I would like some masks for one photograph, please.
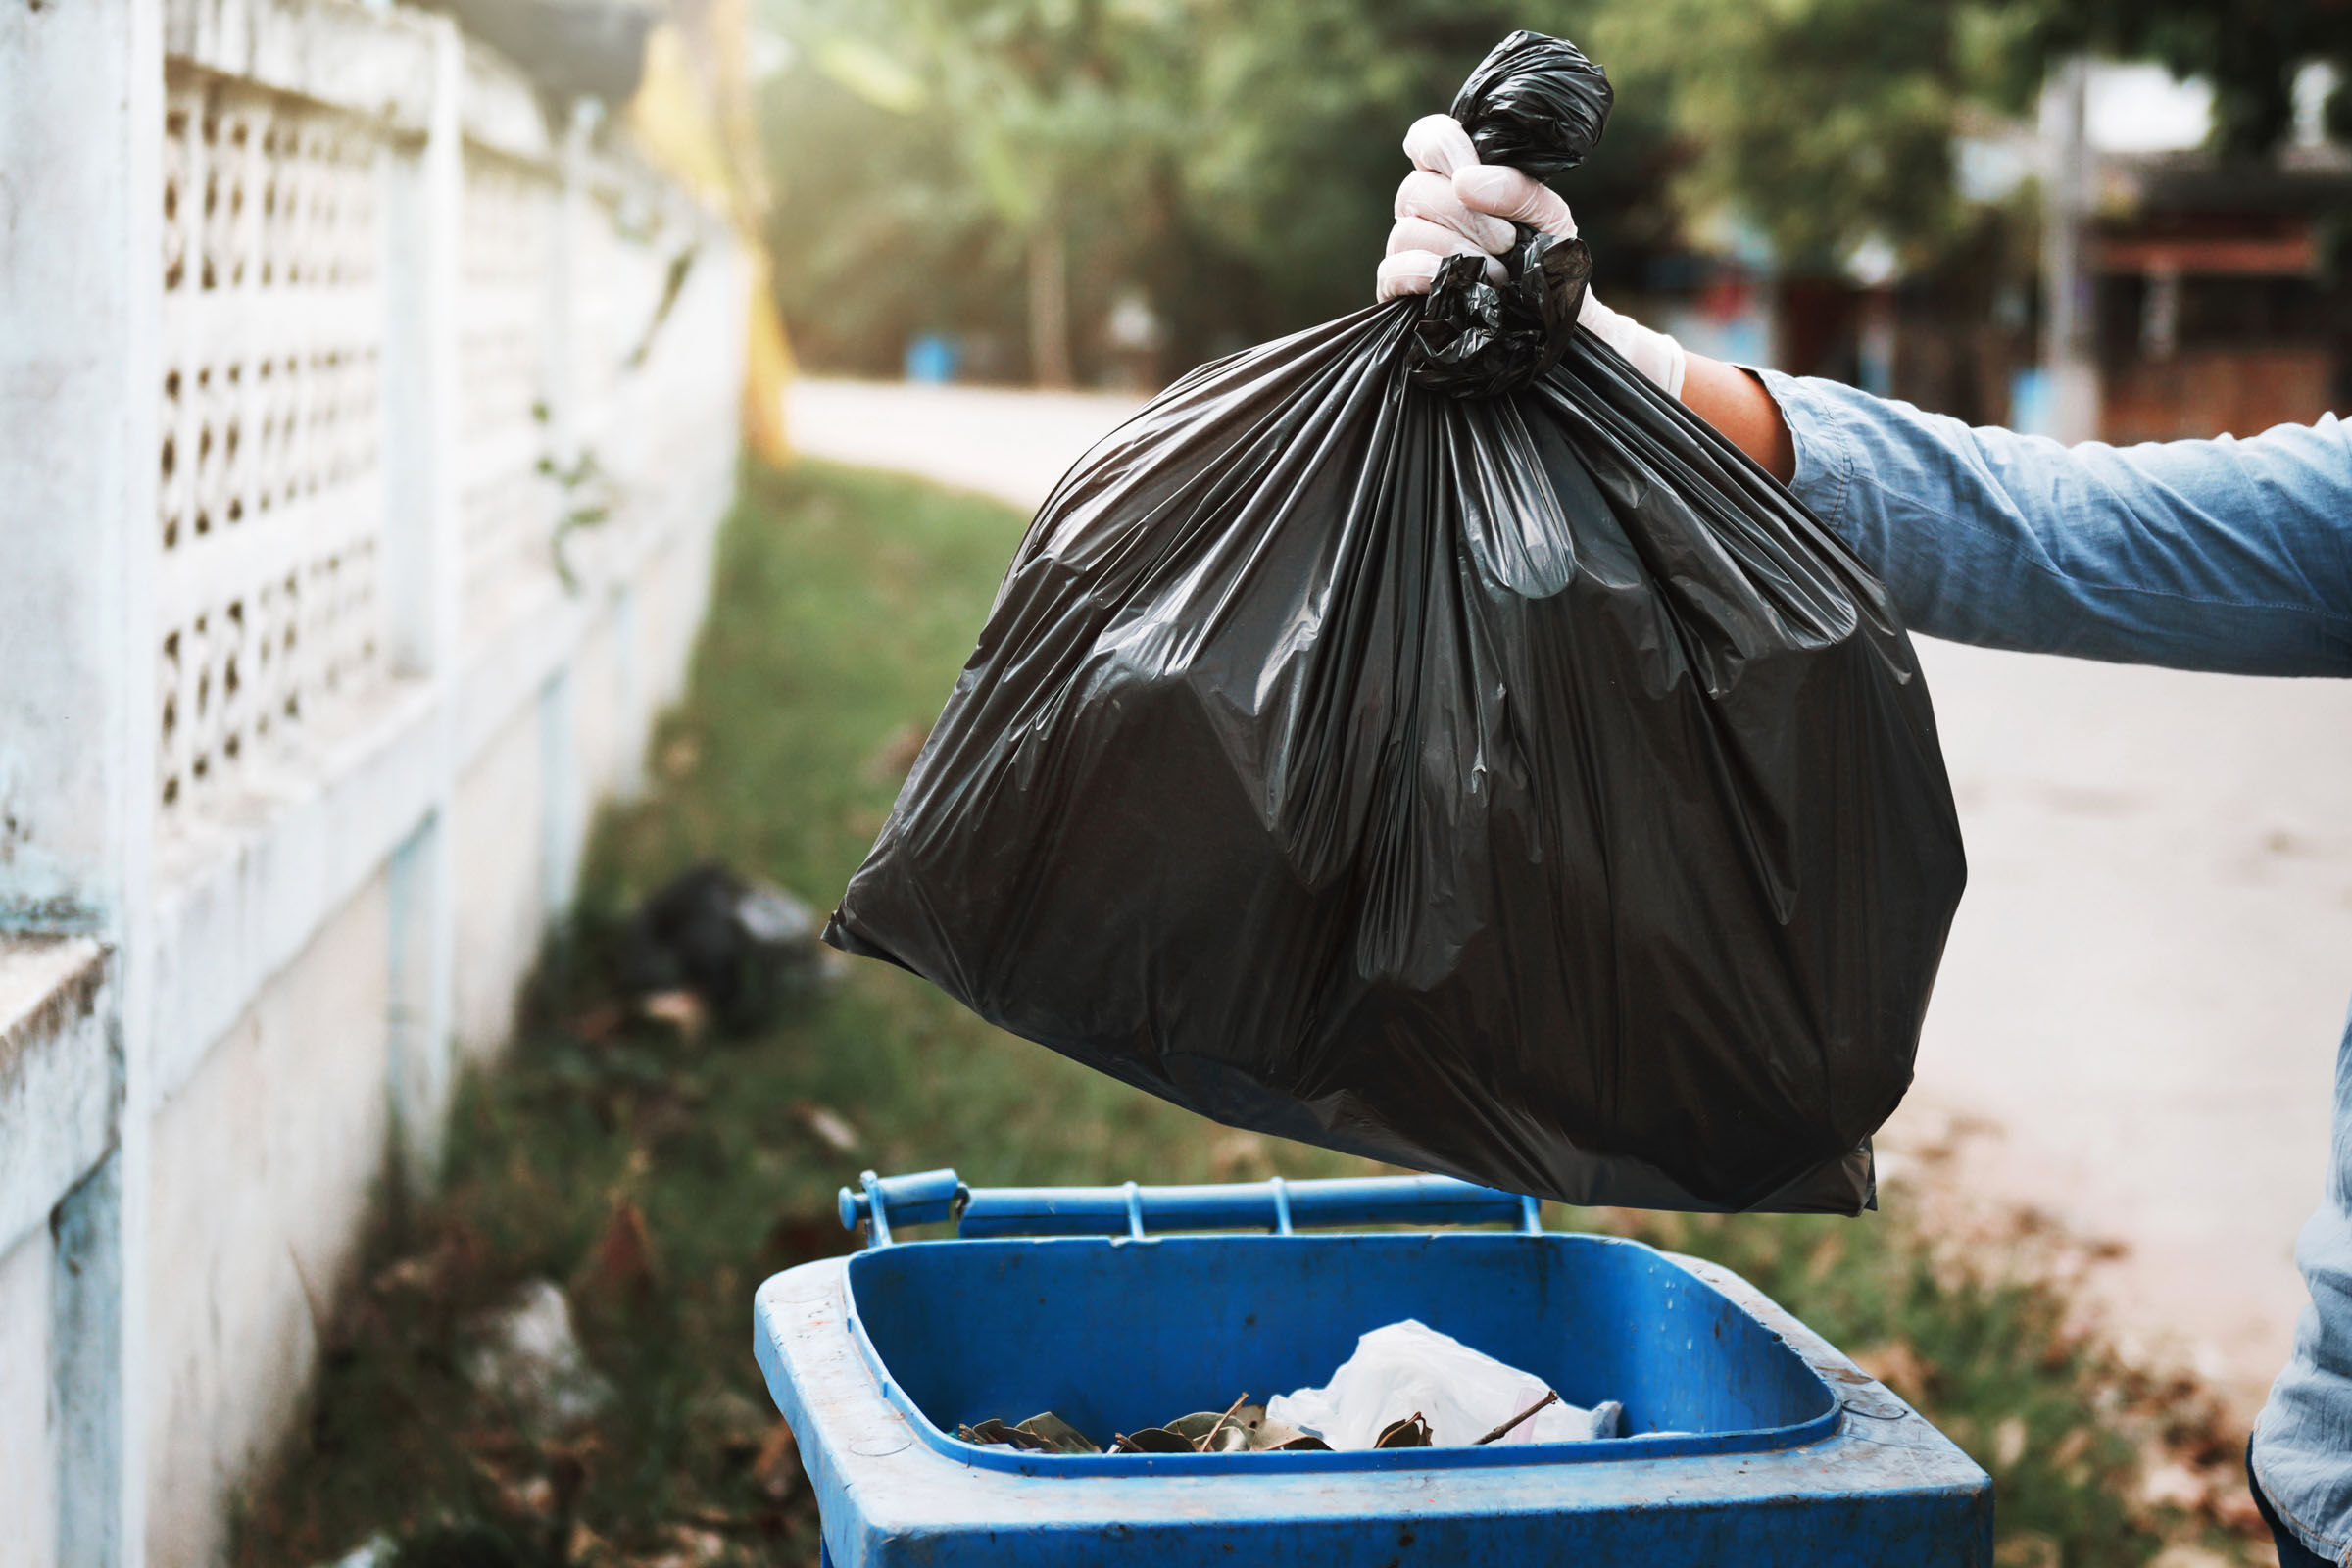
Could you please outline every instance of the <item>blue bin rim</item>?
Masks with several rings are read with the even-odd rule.
[[[1677,1270],[1695,1288],[1723,1297],[1721,1289],[1690,1270],[1675,1255],[1632,1239],[1574,1232],[1536,1233],[1384,1231],[1281,1235],[1183,1234],[1145,1237],[1018,1237],[908,1241],[846,1257],[841,1289],[844,1322],[865,1365],[889,1401],[929,1448],[962,1464],[1028,1476],[1077,1478],[1147,1474],[1195,1475],[1451,1469],[1603,1462],[1782,1450],[1805,1446],[1834,1436],[1846,1409],[1838,1392],[1808,1362],[1805,1370],[1822,1388],[1825,1409],[1818,1415],[1796,1424],[1724,1432],[1547,1443],[1353,1451],[1262,1451],[1202,1454],[1053,1454],[967,1443],[939,1428],[899,1387],[866,1331],[857,1304],[856,1278],[859,1265],[903,1249],[970,1248],[997,1249],[1207,1245],[1310,1246],[1341,1242],[1555,1245],[1633,1248]]]

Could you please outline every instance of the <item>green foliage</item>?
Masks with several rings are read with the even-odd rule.
[[[1967,239],[1977,222],[1954,189],[1951,142],[1965,109],[2015,99],[2023,76],[2019,59],[2031,42],[2032,10],[1965,0],[1785,0],[1729,6],[1718,0],[1642,0],[1604,7],[1592,30],[1592,42],[1619,74],[1621,96],[1662,97],[1676,130],[1698,150],[1684,188],[1692,211],[1736,210],[1767,236],[1783,269],[1833,271],[1857,246],[1874,239],[1891,247],[1911,270],[1932,268]]]
[[[1695,237],[1720,245],[1728,220],[1764,238],[1785,272],[1838,271],[1865,242],[1885,243],[1908,274],[1973,270],[2011,245],[1954,189],[1952,135],[1984,114],[2027,114],[2048,58],[2078,48],[2157,60],[2215,78],[2219,145],[2231,155],[2267,152],[2291,126],[2294,73],[2311,59],[2332,60],[2352,83],[2352,9],[2320,0],[768,0],[770,20],[800,43],[799,64],[769,89],[770,152],[788,189],[774,232],[787,319],[813,363],[886,370],[910,333],[945,329],[1015,345],[1025,337],[1024,244],[1048,229],[1067,239],[1081,369],[1102,361],[1090,332],[1118,289],[1142,289],[1171,332],[1163,370],[1362,307],[1404,165],[1396,144],[1410,120],[1445,107],[1467,69],[1503,33],[1522,24],[1574,37],[1611,69],[1619,105],[1599,156],[1562,184],[1594,245],[1603,295],[1641,286],[1647,258]],[[2329,116],[2352,124],[2352,86],[2337,91]],[[1018,358],[1006,351],[981,373],[1015,374]]]
[[[1411,120],[1442,109],[1484,51],[1517,24],[1577,33],[1608,1],[1509,6],[1489,0],[1299,0],[1273,7],[1237,0],[770,0],[769,19],[799,45],[797,61],[766,92],[767,145],[783,193],[772,236],[787,321],[808,359],[872,371],[892,368],[908,334],[946,329],[1012,343],[1024,335],[1023,243],[1045,222],[1060,224],[1070,243],[1081,368],[1102,359],[1087,330],[1118,287],[1141,288],[1170,332],[1164,370],[1366,306],[1397,181],[1408,170],[1398,144]],[[1599,155],[1574,176],[1571,192],[1588,226],[1612,237],[1599,254],[1601,287],[1636,275],[1642,256],[1673,232],[1661,186],[1670,151],[1662,117],[1637,97],[1622,104]],[[875,75],[921,83],[917,93],[874,92]]]
[[[2218,149],[2229,156],[2249,157],[2271,152],[2293,128],[2293,79],[2302,66],[2316,60],[2334,64],[2341,82],[2327,108],[2330,130],[2340,135],[2352,127],[2352,11],[2334,0],[2045,0],[2034,41],[2042,50],[2094,49],[2129,57],[2148,56],[2165,62],[2177,75],[2202,74],[2215,81],[2215,136]]]

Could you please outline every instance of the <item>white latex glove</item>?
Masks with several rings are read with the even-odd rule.
[[[1567,204],[1556,192],[1513,169],[1481,164],[1466,130],[1448,116],[1435,114],[1413,122],[1403,144],[1416,169],[1400,186],[1386,255],[1378,270],[1379,298],[1384,301],[1408,293],[1427,293],[1444,259],[1453,254],[1498,254],[1511,247],[1514,222],[1562,237],[1576,237],[1578,230]],[[1688,357],[1679,342],[1604,306],[1588,286],[1578,319],[1671,396],[1680,397]],[[1504,280],[1499,264],[1488,262],[1490,281]]]

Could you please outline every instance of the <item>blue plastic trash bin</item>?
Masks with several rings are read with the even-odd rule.
[[[867,1250],[778,1273],[758,1291],[756,1352],[817,1493],[827,1561],[845,1568],[906,1564],[1131,1565],[1641,1565],[1644,1568],[1955,1568],[1991,1562],[1992,1489],[1985,1473],[1897,1397],[1733,1273],[1619,1238],[1542,1232],[1533,1201],[1440,1176],[1163,1188],[972,1190],[941,1171],[876,1181],[842,1195],[844,1223],[869,1225]],[[1102,1441],[1195,1410],[1325,1383],[1364,1332],[1409,1316],[1544,1379],[1571,1404],[1622,1401],[1629,1436],[1618,1440],[1381,1451],[1064,1456],[960,1443],[956,1425],[1053,1410]],[[894,1243],[893,1227],[955,1218],[956,1238]],[[1360,1227],[1498,1222],[1516,1231],[1364,1230]],[[1350,1234],[1298,1234],[1312,1226],[1359,1227]]]

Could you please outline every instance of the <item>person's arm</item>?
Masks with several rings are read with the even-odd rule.
[[[1792,482],[1796,462],[1792,434],[1776,402],[1753,372],[1699,355],[1686,355],[1686,369],[1680,392],[1682,402],[1785,485]]]
[[[1775,404],[1790,437],[1791,488],[1881,575],[1913,629],[1963,642],[2129,662],[2270,675],[2352,675],[2352,432],[2328,415],[2312,426],[2281,426],[2255,437],[2115,447],[2091,441],[2073,446],[1932,414],[1835,382],[1763,371],[1751,384]],[[1744,393],[1732,393],[1732,418],[1756,417]]]

